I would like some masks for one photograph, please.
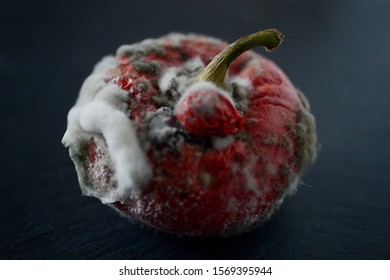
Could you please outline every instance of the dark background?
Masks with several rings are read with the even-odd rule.
[[[0,4],[0,105],[1,112],[0,163],[0,259],[279,259],[390,259],[390,191],[389,187],[390,155],[390,103],[389,72],[390,26],[389,21],[390,1],[281,1],[214,1],[123,1],[34,1],[2,0]],[[285,201],[280,210],[265,226],[250,233],[227,239],[205,239],[183,238],[150,230],[128,221],[95,199],[81,196],[74,167],[61,141],[66,128],[66,115],[76,99],[81,84],[101,57],[114,52],[119,45],[165,34],[172,31],[202,33],[215,36],[231,42],[243,35],[275,26],[286,35],[283,45],[274,52],[266,55],[276,61],[309,99],[316,117],[321,148],[317,162],[309,169],[296,195]]]

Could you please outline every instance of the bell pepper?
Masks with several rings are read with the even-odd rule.
[[[135,44],[120,46],[115,56],[108,56],[96,65],[92,73],[83,84],[78,100],[68,114],[68,127],[62,142],[69,149],[70,155],[75,164],[83,194],[95,197],[127,217],[131,217],[160,230],[186,235],[207,236],[226,236],[245,232],[261,225],[277,210],[286,196],[295,192],[303,171],[316,157],[316,136],[315,121],[305,97],[274,62],[250,50],[255,47],[262,46],[269,51],[279,46],[284,36],[276,29],[267,29],[242,38],[230,45],[218,39],[201,35],[170,34],[157,39],[148,39]]]

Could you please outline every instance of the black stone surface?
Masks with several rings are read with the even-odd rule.
[[[91,1],[33,1],[1,0],[0,5],[0,116],[1,127],[0,148],[0,259],[390,259],[390,115],[389,111],[390,99],[390,42],[389,1],[289,1],[285,0],[265,1],[248,0],[232,1]],[[101,57],[114,52],[119,45],[162,35],[171,31],[203,33],[232,41],[246,34],[275,26],[286,35],[283,45],[274,52],[266,55],[276,61],[309,99],[318,124],[318,134],[322,147],[316,164],[309,169],[296,195],[285,202],[278,213],[263,227],[250,233],[228,239],[188,239],[153,231],[128,221],[94,199],[81,196],[73,164],[61,142],[66,126],[66,115],[76,99],[81,84]]]

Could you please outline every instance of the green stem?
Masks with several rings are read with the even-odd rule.
[[[230,64],[240,55],[246,51],[258,46],[263,46],[267,51],[271,51],[280,45],[284,37],[282,33],[275,29],[266,29],[268,30],[260,31],[255,33],[241,38],[228,46],[224,49],[211,61],[197,78],[198,81],[208,81],[213,83],[220,87],[224,88],[228,87],[227,82],[227,75]]]

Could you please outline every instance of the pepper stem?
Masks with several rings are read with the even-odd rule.
[[[284,37],[282,33],[275,29],[269,29],[257,32],[239,39],[225,48],[216,56],[214,58],[198,76],[197,81],[208,81],[213,83],[220,87],[224,88],[229,87],[227,83],[227,74],[230,64],[240,55],[246,51],[258,46],[263,46],[267,51],[271,51],[280,45]]]

